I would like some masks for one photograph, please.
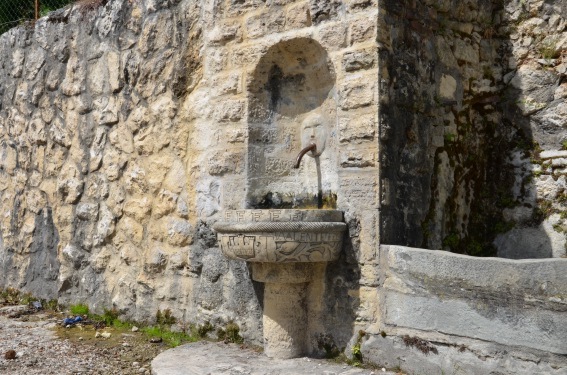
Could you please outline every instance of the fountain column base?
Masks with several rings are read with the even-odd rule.
[[[308,283],[311,279],[313,271],[311,265],[307,263],[283,263],[277,264],[263,263],[253,263],[253,279],[265,283],[264,296],[263,330],[264,340],[264,350],[266,355],[273,358],[286,359],[300,357],[305,354],[307,334],[307,314],[305,297]]]

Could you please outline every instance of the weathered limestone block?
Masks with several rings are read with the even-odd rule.
[[[126,215],[131,217],[135,219],[139,222],[142,222],[148,219],[151,211],[151,202],[149,198],[145,196],[141,197],[134,197],[130,198],[124,203],[123,210]]]
[[[244,159],[244,156],[240,150],[227,150],[225,151],[220,151],[215,153],[208,158],[208,166],[207,170],[210,175],[222,175],[226,173],[241,173],[244,167],[243,163]]]
[[[346,72],[350,72],[363,69],[368,69],[374,67],[376,60],[377,55],[375,50],[369,49],[364,49],[345,53],[343,56],[343,66]]]
[[[156,194],[158,190],[162,187],[162,185],[171,165],[173,164],[174,157],[169,153],[163,152],[159,154],[154,156],[145,162],[146,169],[148,172],[146,179],[148,188],[152,194]]]
[[[322,1],[314,0],[309,0],[309,12],[313,24],[318,24],[325,21],[337,18],[339,12],[342,5],[341,1],[337,0]]]
[[[317,39],[323,47],[330,51],[335,51],[345,47],[347,38],[347,26],[342,23],[327,23],[318,28],[317,34]]]
[[[12,69],[10,73],[12,77],[16,78],[20,78],[22,76],[24,65],[25,57],[25,53],[24,51],[20,49],[16,49],[13,53],[12,58],[11,65],[12,63]]]
[[[168,190],[163,189],[159,191],[152,208],[152,214],[155,218],[159,218],[169,214],[175,210],[177,206],[178,195]]]
[[[230,100],[228,101],[223,101],[215,110],[214,117],[216,121],[223,122],[234,122],[238,121],[244,117],[245,103],[240,100]]]
[[[377,131],[377,122],[374,113],[361,115],[357,114],[352,117],[354,118],[342,118],[339,122],[339,141],[342,143],[360,143],[366,141],[372,141],[374,138]]]
[[[123,170],[127,162],[126,156],[121,153],[113,147],[108,147],[105,152],[103,158],[103,169],[105,174],[109,181],[114,181],[120,178]]]
[[[67,63],[67,66],[64,80],[61,84],[61,92],[65,95],[69,96],[73,96],[78,95],[85,90],[86,82],[86,72],[85,63],[77,54],[72,55]]]
[[[300,2],[288,8],[286,16],[285,28],[289,30],[298,29],[304,27],[308,27],[312,25],[310,14],[309,6],[308,2]]]
[[[117,229],[123,231],[129,240],[139,247],[144,237],[144,227],[133,219],[129,217],[125,217],[119,221],[119,225]]]
[[[81,250],[75,246],[70,244],[69,244],[64,247],[62,251],[63,259],[74,267],[76,268],[80,267],[81,263],[83,260],[85,256],[85,252]]]
[[[266,12],[257,14],[250,17],[246,20],[246,37],[252,39],[264,36],[268,33],[275,33],[283,31],[285,23],[285,14],[283,10],[273,8]]]
[[[353,45],[359,43],[367,42],[373,40],[376,36],[376,22],[374,17],[364,17],[352,21],[350,26],[349,45]]]
[[[95,245],[100,245],[104,243],[108,237],[114,233],[115,229],[115,225],[116,219],[114,215],[105,204],[101,204],[99,210],[99,220],[97,224],[96,230],[96,234],[94,236],[93,241]]]
[[[439,88],[439,94],[441,98],[448,100],[455,100],[456,98],[457,83],[456,79],[452,76],[443,74],[440,81]]]
[[[99,204],[97,203],[88,203],[82,202],[78,204],[75,212],[78,218],[83,220],[96,222],[98,220]]]
[[[344,110],[350,110],[371,105],[374,101],[375,91],[375,82],[367,77],[358,75],[354,75],[347,80],[340,89],[339,96],[339,105]]]
[[[61,117],[57,116],[53,121],[49,130],[50,135],[54,142],[64,147],[68,148],[71,146],[73,134],[69,130],[64,121]]]
[[[455,39],[454,51],[454,55],[456,59],[473,64],[478,64],[480,60],[480,57],[478,45],[471,43],[461,39]]]
[[[168,257],[164,251],[159,247],[153,247],[148,253],[145,257],[144,262],[144,269],[147,273],[152,274],[160,273],[164,271],[166,267],[168,261]]]
[[[133,153],[134,151],[133,137],[131,132],[126,125],[119,124],[119,125],[113,128],[109,133],[108,138],[110,142],[115,148],[124,153],[129,154]]]
[[[353,147],[343,151],[342,149],[340,152],[340,163],[341,167],[346,168],[359,168],[374,167],[377,162],[377,154],[374,148],[361,149]]]
[[[73,204],[77,202],[83,193],[84,183],[84,178],[76,164],[69,160],[61,169],[61,172],[58,177],[57,184],[57,190],[62,200],[66,203]]]
[[[103,152],[104,148],[106,144],[106,132],[104,128],[98,127],[95,134],[93,142],[90,149],[89,172],[93,172],[98,170],[102,166]]]
[[[13,175],[18,165],[17,160],[18,162],[18,155],[15,146],[4,141],[1,143],[0,164],[1,170],[5,170],[8,174]]]
[[[100,125],[113,125],[117,123],[119,119],[118,114],[119,108],[117,100],[115,96],[111,96],[107,97],[101,97],[93,102],[94,109],[93,116],[96,123]]]
[[[222,45],[232,41],[238,42],[242,41],[242,29],[240,24],[236,22],[223,22],[222,24],[213,28],[208,34],[208,41],[213,44],[217,44]]]

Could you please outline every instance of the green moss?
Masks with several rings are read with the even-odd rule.
[[[458,248],[460,241],[460,236],[456,233],[452,233],[448,235],[443,239],[443,246],[444,248],[448,248],[452,250],[456,250]]]

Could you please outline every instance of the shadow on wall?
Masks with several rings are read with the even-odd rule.
[[[381,87],[380,121],[381,127],[381,178],[382,182],[381,243],[448,250],[475,256],[498,256],[514,258],[542,258],[564,255],[564,235],[559,239],[552,232],[559,219],[565,183],[550,183],[558,176],[548,167],[543,150],[558,150],[565,136],[563,128],[553,124],[553,115],[544,114],[561,105],[554,93],[561,81],[560,75],[552,72],[541,62],[542,46],[546,46],[546,34],[534,32],[533,25],[539,23],[541,28],[549,27],[556,2],[548,1],[538,7],[519,1],[503,3],[485,0],[472,3],[455,1],[435,2],[383,2],[383,18],[380,23],[384,30],[380,35]],[[555,198],[540,187],[547,183],[554,186]]]
[[[345,235],[345,240],[340,258],[336,261],[328,264],[325,273],[325,298],[323,332],[332,332],[332,334],[318,334],[315,338],[319,354],[329,358],[335,357],[347,347],[355,331],[355,321],[358,315],[360,299],[358,295],[352,295],[353,291],[359,292],[360,288],[361,269],[356,254],[360,254],[359,245],[359,224],[357,220],[347,221],[348,231]]]

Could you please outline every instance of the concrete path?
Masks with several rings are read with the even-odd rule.
[[[241,349],[236,345],[231,345],[220,343],[199,342],[180,346],[166,351],[160,354],[152,361],[151,367],[153,375],[299,375],[303,374],[316,375],[395,375],[388,371],[361,369],[332,363],[328,361],[317,359],[301,358],[285,360],[273,359],[249,349]]]

